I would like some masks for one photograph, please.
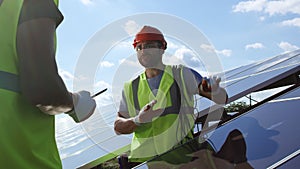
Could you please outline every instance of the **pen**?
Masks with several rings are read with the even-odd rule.
[[[107,88],[106,88],[101,91],[93,95],[92,98],[93,98],[101,94],[107,90]]]

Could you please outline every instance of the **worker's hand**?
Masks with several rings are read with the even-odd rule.
[[[69,112],[66,113],[71,116],[76,123],[82,122],[83,121],[87,119],[93,114],[96,107],[96,103],[94,99],[91,97],[90,92],[86,91],[79,91],[81,92],[73,93],[72,93],[74,108]]]
[[[220,85],[221,78],[217,76],[213,76],[208,78],[204,78],[203,77],[202,82],[200,86],[200,90],[202,90],[204,92],[216,93],[218,92],[220,88],[219,83]]]
[[[155,100],[153,100],[147,104],[140,110],[139,114],[135,117],[133,121],[134,121],[136,125],[141,125],[139,124],[151,122],[153,118],[159,116],[163,111],[163,109],[161,109],[153,110],[153,106],[158,102]]]

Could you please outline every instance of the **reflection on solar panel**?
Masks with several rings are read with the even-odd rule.
[[[227,146],[226,154],[222,154],[222,158],[219,156],[212,156],[211,163],[212,161],[216,167],[222,162],[222,163],[226,160],[232,159],[232,161],[223,164],[236,163],[234,164],[243,163],[248,164],[254,168],[276,168],[279,166],[290,166],[287,168],[298,168],[300,164],[300,161],[295,160],[300,153],[300,134],[300,128],[298,127],[300,116],[298,108],[300,103],[300,87],[297,88],[260,106],[259,106],[221,126],[215,130],[202,133],[196,140],[202,144],[204,139],[213,147],[216,154],[224,149],[226,143]],[[188,151],[181,151],[181,148],[177,148],[154,159],[149,161],[138,168],[149,168],[146,166],[158,165],[162,159],[169,159],[175,154],[179,154],[183,157],[195,157],[182,163],[171,162],[167,165],[165,160],[162,164],[162,166],[171,166],[174,168],[185,168],[182,166],[190,166],[191,163],[196,168],[201,168],[200,166],[207,163],[206,155],[197,157],[203,149],[200,149]],[[234,141],[238,139],[231,139],[231,143],[228,143],[228,136],[233,131],[238,131],[243,135],[235,138],[243,138],[246,142],[238,142],[242,144],[235,144]],[[242,159],[240,155],[235,157],[241,161],[234,159],[235,153],[244,156]],[[183,146],[188,148],[188,144]],[[225,159],[223,161],[217,159]],[[222,168],[225,168],[225,164]]]
[[[63,168],[70,169],[77,168],[83,166],[87,164],[87,169],[89,164],[94,161],[98,164],[107,160],[108,160],[129,149],[130,148],[125,145],[129,145],[131,141],[131,135],[123,135],[117,136],[114,132],[113,127],[113,123],[116,116],[116,111],[113,105],[108,105],[110,106],[103,107],[97,110],[91,118],[87,120],[80,124],[75,124],[71,118],[57,118],[56,126],[56,135],[57,143],[59,151],[63,164]],[[69,126],[63,127],[66,124],[70,124]],[[105,109],[107,111],[102,111],[101,109]]]
[[[225,87],[228,93],[229,101],[230,102],[234,101],[250,93],[261,89],[265,87],[289,76],[299,71],[300,71],[300,49],[292,52],[280,55],[267,60],[251,64],[247,66],[243,66],[239,68],[229,71],[225,72],[222,78],[226,80],[221,83],[221,86]],[[209,100],[205,98],[201,98],[199,101],[199,105],[200,117],[206,114],[213,109],[217,109],[221,106],[216,105]]]
[[[77,168],[83,166],[93,166],[94,163],[98,164],[105,161],[119,153],[128,150],[128,146],[131,141],[131,135],[116,136],[113,130],[113,123],[117,110],[112,106],[108,107],[103,111],[94,115],[84,123],[76,125],[70,121],[66,123],[66,118],[57,118],[56,137],[58,144],[59,151],[61,156],[64,168]],[[229,101],[233,101],[250,93],[261,89],[293,74],[300,71],[300,50],[295,51],[277,56],[270,59],[240,67],[226,72],[222,78],[225,80],[221,85],[225,87],[229,96]],[[214,104],[207,99],[201,98],[197,104],[200,111],[200,115],[204,115],[208,113],[210,107],[219,108],[220,106]],[[72,124],[69,126],[65,126],[65,124]]]

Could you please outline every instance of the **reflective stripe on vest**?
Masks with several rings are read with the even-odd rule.
[[[3,89],[15,92],[20,92],[18,76],[18,58],[16,50],[16,35],[19,16],[22,6],[23,0],[3,0],[0,9],[0,38],[1,36],[0,43],[0,88]]]
[[[9,90],[15,92],[20,92],[19,81],[18,76],[14,74],[2,71],[0,71],[0,88],[2,89]]]
[[[193,116],[193,107],[189,107],[190,103],[182,104],[187,101],[193,101],[193,99],[188,99],[184,98],[188,94],[183,94],[186,90],[181,83],[182,79],[176,79],[176,73],[180,78],[180,73],[182,68],[175,70],[170,66],[166,66],[159,87],[157,95],[154,96],[148,84],[145,73],[144,73],[130,83],[126,83],[124,87],[124,92],[126,99],[128,110],[131,117],[135,116],[143,106],[153,99],[157,99],[158,103],[152,109],[165,108],[163,114],[153,120],[152,123],[146,123],[136,129],[134,133],[131,148],[131,153],[130,157],[131,161],[137,161],[142,162],[154,156],[165,152],[181,142],[186,136],[192,136],[191,129],[192,131],[194,123]],[[181,88],[177,87],[181,84]]]
[[[124,85],[124,90],[126,98],[128,110],[131,117],[136,116],[140,109],[150,101],[153,99],[158,98],[169,97],[169,102],[163,107],[163,105],[158,105],[159,101],[154,107],[156,110],[158,107],[169,109],[168,106],[173,107],[172,110],[177,110],[177,115],[180,108],[178,105],[189,107],[193,108],[194,104],[194,100],[187,92],[185,84],[183,81],[183,74],[182,72],[183,68],[180,64],[180,67],[176,68],[172,68],[171,66],[166,66],[164,74],[160,83],[161,84],[167,84],[162,86],[162,89],[160,84],[159,90],[164,92],[159,92],[157,96],[154,96],[146,81],[147,81],[145,73],[142,74],[131,82]],[[146,82],[139,86],[141,79]],[[182,101],[181,98],[185,98]],[[162,115],[167,115],[167,113]],[[147,88],[147,90],[143,89]]]
[[[1,39],[0,40],[0,88],[3,89],[15,92],[20,92],[19,80],[18,73],[18,57],[16,47],[16,35],[19,17],[23,2],[23,0],[0,0],[0,35]],[[54,4],[58,5],[58,0],[54,0]],[[56,41],[56,36],[55,39]]]
[[[169,105],[165,110],[160,116],[164,116],[170,114],[178,114],[179,110],[180,112],[181,98],[180,91],[177,82],[173,81],[175,82],[169,82],[171,83],[171,87],[165,87],[167,88],[165,89],[170,88],[169,90],[170,96],[167,95],[167,97],[170,97],[170,101]],[[132,83],[133,98],[135,110],[137,110],[137,112],[139,112],[141,108],[140,102],[138,101],[138,90],[135,89],[138,89],[140,80],[140,75],[139,77],[135,79]],[[145,94],[141,93],[139,95],[143,95]],[[163,83],[164,83],[164,81],[160,82]],[[174,72],[173,73],[174,75]],[[168,103],[167,104],[168,106]]]

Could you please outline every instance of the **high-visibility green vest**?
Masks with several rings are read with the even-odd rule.
[[[136,79],[124,85],[124,92],[130,117],[135,117],[141,108],[155,98],[157,102],[153,108],[154,109],[164,108],[164,112],[158,117],[153,119],[151,123],[146,123],[138,126],[133,135],[132,143],[131,144],[130,161],[138,162],[142,162],[171,149],[178,144],[188,136],[192,137],[191,131],[194,125],[193,112],[193,105],[194,103],[193,96],[188,95],[183,81],[182,72],[182,67],[178,68],[170,66],[166,66],[156,95],[153,94],[148,84],[145,72]],[[176,76],[172,77],[174,73]]]
[[[16,168],[35,169],[62,168],[61,162],[57,148],[55,138],[55,122],[54,116],[46,115],[37,108],[27,102],[24,97],[20,94],[18,86],[18,57],[16,49],[16,35],[19,17],[23,2],[23,0],[0,0],[0,73],[0,134],[0,168]],[[28,39],[28,43],[30,43],[30,39]]]

